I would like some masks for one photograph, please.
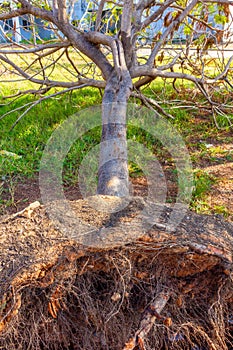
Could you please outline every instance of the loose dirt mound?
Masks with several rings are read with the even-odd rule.
[[[159,221],[143,232],[140,222],[142,218],[141,213],[146,204],[142,198],[131,198],[126,208],[111,214],[98,211],[91,206],[89,200],[81,200],[69,203],[74,211],[74,216],[67,219],[62,213],[62,207],[57,203],[49,208],[50,212],[61,210],[58,219],[52,222],[48,217],[44,207],[36,203],[20,213],[2,219],[0,226],[1,257],[0,278],[1,297],[0,302],[0,350],[26,349],[127,350],[174,349],[205,350],[233,349],[233,313],[232,305],[233,299],[232,263],[233,233],[233,226],[218,216],[201,216],[187,211],[183,221],[174,232],[167,232],[165,228],[172,209],[164,206]],[[84,229],[90,228],[89,232],[81,236],[75,215],[85,222]],[[117,200],[107,198],[108,203],[117,207]],[[58,230],[64,227],[67,231],[67,238]],[[94,197],[91,202],[98,206],[99,197]],[[105,228],[106,238],[101,232],[100,227]],[[158,204],[157,211],[162,210]]]

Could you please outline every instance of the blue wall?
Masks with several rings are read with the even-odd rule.
[[[15,32],[14,27],[13,20],[8,20],[6,21],[0,21],[0,42],[4,43],[5,42],[10,42],[11,40],[16,41]],[[30,25],[30,21],[28,16],[21,16],[23,17],[19,17],[19,24],[20,28],[16,30],[20,32],[22,40],[23,41],[27,42],[32,40],[32,31]],[[35,28],[37,36],[37,39],[49,39],[53,37],[54,37],[53,31],[48,27],[50,26],[45,26],[42,20],[41,20],[37,18],[35,20],[36,25]],[[10,38],[10,40],[8,40],[4,35],[4,31],[6,36]]]

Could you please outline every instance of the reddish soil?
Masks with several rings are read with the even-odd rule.
[[[17,181],[12,191],[11,187],[7,182],[0,183],[3,189],[2,199],[5,201],[9,201],[9,205],[0,206],[0,214],[9,214],[17,212],[23,209],[31,203],[37,201],[41,202],[41,198],[39,186],[39,182],[38,177],[33,178],[21,180],[22,181]],[[131,178],[131,191],[133,196],[147,197],[148,191],[147,180],[145,176],[135,177]],[[165,170],[164,172],[166,177],[169,202],[174,201],[177,192],[177,188],[174,177],[170,170]],[[72,201],[82,199],[82,195],[77,184],[77,186],[70,186],[64,188],[65,195],[67,199]]]
[[[218,213],[227,214],[229,220],[233,222],[233,162],[229,162],[221,164],[210,165],[210,163],[206,160],[199,166],[204,170],[215,178],[216,182],[212,185],[211,189],[204,199],[208,206]],[[15,186],[12,190],[7,182],[0,183],[0,187],[4,188],[1,199],[9,201],[8,205],[0,205],[0,214],[2,215],[14,213],[23,209],[31,203],[35,201],[41,201],[40,190],[39,188],[38,177],[30,179],[26,179],[17,182]],[[147,197],[148,193],[147,177],[142,176],[140,177],[135,177],[131,178],[132,194],[135,196]],[[169,168],[164,170],[164,173],[166,177],[167,191],[167,202],[174,202],[177,194],[177,187],[174,173]],[[72,201],[83,198],[81,193],[80,193],[78,185],[74,186],[64,187],[65,195],[67,199]]]
[[[212,187],[211,191],[207,197],[207,201],[212,208],[220,207],[224,207],[231,213],[230,218],[233,219],[233,162],[223,164],[206,167],[205,170],[210,174],[217,178],[217,182]]]

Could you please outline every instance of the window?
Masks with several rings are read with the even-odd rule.
[[[9,20],[5,20],[4,25],[4,30],[7,31],[14,29],[13,28],[13,20],[11,19],[7,19]]]
[[[24,19],[22,19],[22,27],[27,30],[30,30],[30,22],[28,20]]]
[[[81,9],[83,13],[84,13],[87,7],[87,4],[85,0],[81,0]]]

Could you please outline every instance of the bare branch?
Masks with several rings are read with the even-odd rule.
[[[202,81],[201,79],[194,76],[190,75],[186,73],[178,72],[172,72],[162,71],[158,69],[154,68],[150,68],[150,70],[147,65],[143,65],[145,66],[139,66],[134,68],[134,70],[131,74],[132,78],[147,76],[155,77],[168,78],[172,78],[185,79],[191,81],[195,83],[199,81],[202,83]]]
[[[133,4],[133,0],[125,0],[124,3],[123,11],[121,21],[121,33],[122,43],[124,51],[127,68],[128,67],[132,64],[132,55],[131,34],[131,26],[132,20]]]
[[[161,15],[162,15],[167,8],[173,3],[176,1],[174,0],[168,0],[163,3],[161,3],[158,9],[150,16],[146,18],[142,24],[142,29],[146,28],[149,25],[154,21]]]
[[[129,74],[126,63],[125,58],[123,47],[123,46],[120,40],[118,39],[114,39],[112,46],[112,50],[114,62],[114,66],[118,76],[120,79],[124,76],[122,75],[129,75]]]
[[[0,20],[5,20],[10,19],[15,17],[20,16],[27,14],[27,9],[23,8],[18,8],[20,9],[12,10],[9,12],[0,13]]]
[[[67,23],[68,21],[67,11],[66,6],[66,0],[57,0],[58,10],[58,21],[62,23]]]
[[[70,58],[68,49],[66,49],[65,54],[66,52],[66,56],[71,65],[79,77],[81,74],[74,63],[72,59]]]
[[[13,48],[9,50],[0,50],[0,53],[3,54],[23,54],[38,53],[38,52],[52,48],[58,48],[58,49],[70,46],[70,42],[66,41],[62,42],[61,42],[46,44],[40,44],[34,47],[30,48],[26,47],[22,47],[22,49],[13,49]]]
[[[209,3],[224,4],[233,5],[233,1],[227,0],[202,0],[204,1],[200,1],[200,2],[208,4]]]
[[[135,92],[133,92],[132,91],[131,96],[139,99],[148,107],[152,106],[156,107],[156,108],[160,113],[169,118],[174,119],[174,117],[170,114],[167,113],[155,100],[144,95],[139,91]]]
[[[111,47],[114,40],[114,38],[99,32],[95,31],[90,31],[86,33],[84,33],[84,37],[88,39],[89,41],[93,43],[98,44],[106,45]]]
[[[120,74],[120,66],[119,55],[117,42],[118,41],[114,40],[112,46],[112,51],[114,63],[115,70],[116,69],[119,77]]]
[[[18,0],[18,1],[22,6],[22,10],[26,10],[25,14],[29,13],[35,16],[49,21],[57,25],[58,24],[58,20],[57,19],[53,14],[52,12],[44,9],[43,8],[35,7],[32,5],[31,5],[29,1],[23,0]]]
[[[146,76],[142,78],[141,78],[135,82],[134,81],[134,86],[136,89],[140,89],[140,87],[147,85],[149,85],[155,78],[156,77]]]
[[[155,5],[155,0],[141,0],[137,5],[137,10],[143,10],[153,5],[154,3]]]
[[[96,17],[95,31],[98,31],[100,28],[102,18],[102,14],[106,0],[101,0],[99,5]]]
[[[11,110],[7,112],[0,116],[0,120],[4,119],[5,117],[13,113],[21,110],[28,106],[30,106],[34,103],[32,102],[28,102],[30,103],[24,104],[24,105]]]
[[[81,79],[75,82],[67,82],[50,80],[46,78],[45,80],[39,79],[34,78],[28,74],[22,69],[9,59],[1,55],[0,54],[0,59],[14,68],[16,72],[17,72],[27,80],[37,84],[44,85],[50,87],[58,87],[69,88],[76,87],[81,84],[83,84],[83,80]],[[86,84],[87,83],[94,87],[104,87],[105,85],[106,84],[102,81],[98,81],[93,79],[87,79],[85,83]],[[38,73],[37,71],[36,76]]]
[[[100,49],[97,45],[95,45],[86,38],[85,35],[77,33],[77,31],[69,24],[64,25],[66,26],[59,26],[62,31],[74,46],[77,48],[94,62],[101,70],[104,78],[107,79],[111,74],[112,70],[112,66]]]
[[[192,82],[199,86],[197,87],[203,86],[203,84],[211,84],[215,83],[219,80],[223,80],[224,77],[228,71],[230,67],[230,65],[233,59],[233,55],[229,60],[223,72],[216,77],[215,78],[211,78],[205,79],[205,77],[199,78],[195,76],[186,73],[180,72],[172,72],[174,71],[169,72],[154,68],[148,69],[148,67],[144,65],[145,66],[141,66],[135,67],[134,72],[131,72],[131,74],[132,78],[148,76],[156,78],[157,77],[165,78],[178,79],[184,79]],[[205,92],[204,95],[206,95]]]
[[[233,56],[231,56],[228,61],[223,71],[216,77],[215,76],[214,82],[219,81],[217,80],[222,80],[226,75],[231,67],[230,68],[231,63],[233,60]]]
[[[177,62],[177,60],[181,57],[182,53],[183,52],[179,53],[174,57],[172,61],[165,65],[157,67],[157,69],[162,71],[163,70],[171,69]]]
[[[2,96],[3,99],[9,99],[22,96],[23,95],[42,95],[49,91],[52,88],[42,88],[40,89],[31,89],[23,91],[18,91],[17,93],[10,95],[6,96]],[[8,102],[11,103],[12,103],[12,101]],[[10,114],[12,112],[11,110]],[[15,98],[14,101],[16,100]]]
[[[30,105],[19,117],[14,123],[11,128],[10,130],[11,132],[14,128],[20,121],[30,110],[43,101],[44,101],[53,97],[55,97],[62,94],[79,89],[83,88],[87,86],[88,85],[84,84],[82,85],[66,89],[55,93],[50,95],[44,96],[46,97],[41,98]]]
[[[193,1],[189,3],[189,4],[184,10],[178,17],[177,19],[172,21],[172,22],[168,27],[166,31],[164,32],[159,41],[155,46],[148,60],[148,65],[153,66],[154,62],[154,60],[162,45],[163,45],[167,38],[172,32],[182,21],[193,8],[195,7],[198,2],[198,0],[193,0]]]
[[[26,14],[31,14],[44,20],[47,20],[53,24],[61,30],[61,31],[71,43],[75,46],[92,60],[101,69],[102,73],[105,78],[110,75],[112,71],[112,67],[100,49],[88,41],[83,34],[78,33],[68,21],[64,18],[64,8],[65,0],[61,0],[61,11],[60,15],[65,21],[59,21],[57,16],[56,18],[52,11],[49,11],[42,8],[36,7],[30,4],[29,1],[23,0],[18,0]],[[54,6],[56,5],[54,1]]]
[[[209,29],[214,31],[217,32],[222,32],[222,34],[225,30],[226,29],[222,29],[212,26],[212,25],[201,18],[200,18],[189,13],[187,16],[189,18],[194,20],[195,22],[203,24],[204,27],[209,28]],[[172,7],[172,8],[177,9],[183,11],[184,11],[184,8],[175,4]],[[187,26],[187,23],[186,24]]]
[[[58,16],[58,7],[57,0],[53,0],[52,3],[53,16],[56,17]]]

